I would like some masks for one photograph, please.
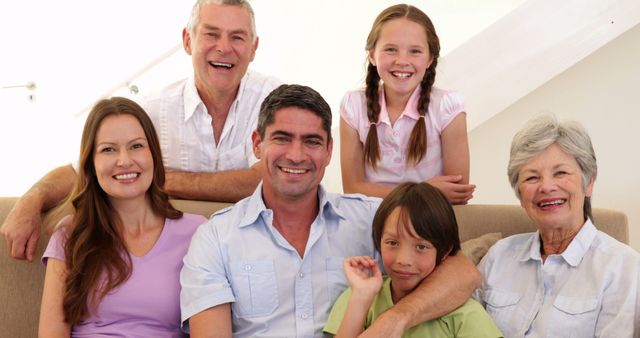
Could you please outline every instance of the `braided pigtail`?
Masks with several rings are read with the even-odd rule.
[[[418,102],[418,110],[420,117],[414,126],[411,132],[407,148],[407,165],[411,165],[415,166],[425,157],[427,150],[427,145],[426,116],[428,112],[428,108],[430,101],[430,95],[435,79],[436,72],[435,69],[437,65],[437,59],[434,59],[432,63],[426,72],[420,85],[421,89],[420,96]]]
[[[368,121],[370,122],[370,126],[364,145],[364,160],[375,170],[377,167],[377,163],[380,158],[379,143],[376,124],[378,120],[381,108],[379,102],[379,86],[380,78],[376,66],[369,64],[367,68],[366,84],[366,88],[365,90]]]

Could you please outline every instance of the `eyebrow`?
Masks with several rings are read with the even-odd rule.
[[[230,31],[229,32],[230,35],[237,34],[239,34],[247,36],[249,36],[249,32],[247,30],[243,29],[234,29]],[[211,31],[221,32],[223,30],[218,27],[207,24],[203,24],[203,29]]]
[[[270,137],[281,135],[280,136],[294,137],[295,136],[291,133],[286,131],[280,130],[274,130],[270,135]],[[324,137],[319,134],[313,133],[311,134],[304,134],[303,133],[302,138],[306,140],[309,139],[316,139],[320,140],[324,142]]]

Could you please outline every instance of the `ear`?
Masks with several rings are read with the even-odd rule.
[[[253,61],[255,57],[255,55],[259,45],[259,37],[256,37],[256,39],[254,43],[253,43],[251,56],[250,61]]]
[[[327,159],[326,166],[328,166],[331,160],[333,147],[333,138],[329,141],[328,148],[328,154]]]
[[[257,159],[261,159],[261,153],[260,148],[262,141],[257,129],[255,130],[254,130],[251,137],[252,139],[253,148],[254,154]]]
[[[375,60],[374,50],[372,49],[368,51],[368,57],[370,64],[377,67]]]
[[[590,181],[586,188],[585,195],[587,197],[591,197],[592,195],[593,190],[593,186],[595,179],[595,177],[592,177],[590,180]]]
[[[450,252],[451,254],[452,248],[453,247],[449,247],[444,255],[443,255],[441,260],[440,263],[444,262],[447,257],[449,257]]]
[[[191,44],[191,39],[190,34],[187,28],[185,27],[182,32],[183,47],[185,51],[188,55],[192,55]]]

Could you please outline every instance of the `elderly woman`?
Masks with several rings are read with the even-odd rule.
[[[522,206],[538,228],[537,232],[512,236],[496,243],[478,265],[484,276],[483,286],[473,295],[484,306],[506,337],[634,337],[640,334],[637,311],[640,307],[638,294],[640,254],[597,229],[592,222],[590,199],[597,172],[596,160],[589,136],[583,127],[576,123],[559,123],[552,117],[546,116],[532,121],[513,138],[508,169],[509,180]]]

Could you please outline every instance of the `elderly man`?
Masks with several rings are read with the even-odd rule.
[[[152,119],[159,136],[167,172],[165,189],[173,196],[184,198],[235,202],[251,194],[260,180],[259,168],[251,148],[251,133],[255,127],[260,104],[266,95],[281,82],[246,69],[254,58],[259,41],[256,34],[254,12],[246,0],[199,0],[194,5],[188,25],[183,31],[183,43],[185,51],[192,57],[194,76],[176,83],[148,96],[140,103]],[[7,217],[0,231],[7,241],[11,257],[32,261],[40,231],[40,213],[54,206],[69,194],[77,174],[71,164],[53,170],[38,181],[25,195],[21,197]]]
[[[330,108],[321,96],[309,87],[294,85],[283,85],[271,93],[262,104],[257,129],[253,134],[253,149],[262,166],[262,182],[251,196],[215,214],[194,235],[181,275],[181,307],[183,324],[190,326],[191,337],[232,336],[312,337],[320,336],[331,307],[337,297],[348,285],[342,270],[342,261],[345,257],[359,255],[377,256],[371,237],[371,222],[380,200],[359,195],[341,195],[328,193],[319,185],[331,157],[332,149]],[[365,333],[384,337],[400,336],[405,329],[424,321],[442,316],[465,302],[481,278],[473,264],[459,254],[446,260],[412,293],[383,315]]]

